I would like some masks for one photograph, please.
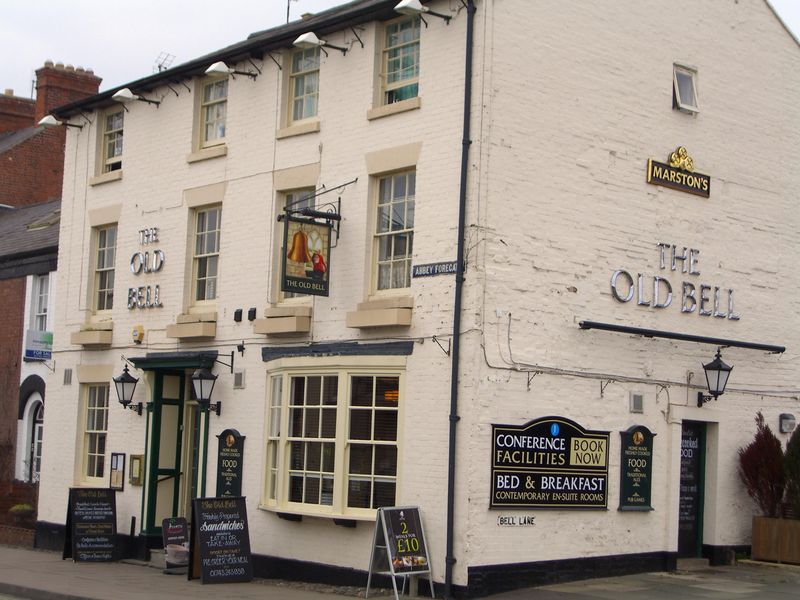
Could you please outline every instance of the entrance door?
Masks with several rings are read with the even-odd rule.
[[[705,423],[684,421],[682,425],[681,448],[680,488],[678,546],[678,556],[682,558],[687,557],[700,557],[702,549],[704,464],[705,464],[705,446],[706,428]]]
[[[185,374],[181,373],[171,373],[157,372],[155,378],[154,395],[151,419],[151,443],[149,460],[146,527],[147,534],[160,534],[162,519],[182,515],[181,493],[183,476],[182,471],[183,423]]]

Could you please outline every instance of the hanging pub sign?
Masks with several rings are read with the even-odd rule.
[[[492,425],[492,455],[490,508],[607,508],[607,495],[609,432],[586,430],[575,422],[563,417],[553,416],[533,420],[523,425]]]
[[[245,438],[236,429],[225,429],[218,437],[218,448],[216,497],[231,496],[240,496],[242,485],[243,447]]]
[[[65,542],[62,559],[71,558],[76,562],[105,562],[115,560],[116,530],[116,492],[109,488],[70,488],[69,492]]]
[[[323,296],[329,296],[329,263],[332,227],[330,223],[321,223],[309,218],[302,218],[286,214],[284,218],[284,238],[282,262],[281,290],[285,292]]]
[[[619,511],[649,511],[654,510],[651,505],[652,464],[653,456],[653,439],[655,435],[646,426],[632,426],[628,430],[620,432],[621,440],[621,451],[620,496]]]
[[[366,592],[368,598],[373,573],[391,576],[395,595],[399,599],[396,578],[429,574],[430,593],[433,599],[434,593],[429,558],[419,510],[417,506],[404,506],[400,507],[382,507],[377,510]]]
[[[245,497],[226,497],[224,498],[197,498],[192,501],[192,519],[188,576],[190,580],[199,576],[202,583],[222,583],[247,582],[252,580],[253,570]]]
[[[685,147],[681,146],[670,154],[668,165],[648,158],[647,167],[647,183],[663,186],[708,198],[710,194],[711,180],[710,176],[694,172],[694,162]]]

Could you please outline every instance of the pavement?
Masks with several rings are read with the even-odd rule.
[[[201,599],[336,600],[363,596],[364,589],[334,587],[256,579],[249,583],[203,585],[197,580],[188,581],[185,575],[168,575],[137,561],[106,563],[75,563],[70,560],[62,560],[60,553],[0,546],[0,599],[55,600],[82,600]],[[690,600],[697,598],[727,600],[800,600],[800,566],[743,561],[731,567],[694,566],[667,573],[652,573],[591,580],[517,590],[491,596],[490,600],[619,600],[625,596],[645,600],[685,599]],[[382,600],[392,597],[383,591],[373,591],[369,597]]]

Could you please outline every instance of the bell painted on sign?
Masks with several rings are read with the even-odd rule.
[[[306,234],[301,230],[294,233],[293,238],[292,245],[287,255],[288,260],[295,262],[302,263],[310,262],[310,257],[308,253],[307,245],[308,243]]]

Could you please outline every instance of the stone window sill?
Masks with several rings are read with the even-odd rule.
[[[85,347],[100,346],[107,346],[112,343],[113,333],[113,323],[107,320],[106,322],[94,324],[89,324],[81,326],[80,330],[71,334],[70,339],[70,344],[81,345]]]
[[[100,185],[114,181],[122,180],[123,176],[122,168],[118,170],[112,171],[95,176],[89,178],[89,185],[92,186]]]
[[[353,328],[365,328],[407,326],[411,325],[414,300],[413,296],[395,296],[359,303],[355,311],[348,312],[346,316],[346,326]]]
[[[275,335],[302,334],[310,332],[312,313],[312,306],[285,306],[283,307],[272,307],[265,310],[265,318],[253,321],[253,331],[258,334]]]
[[[166,332],[166,338],[187,339],[212,338],[216,336],[216,330],[217,312],[206,312],[208,313],[186,314],[177,315],[176,323],[167,325]]]
[[[192,163],[215,158],[227,155],[227,145],[223,144],[218,145],[198,150],[187,155],[186,159],[187,163]]]
[[[276,134],[276,139],[282,139],[302,135],[309,133],[320,132],[320,119],[313,119],[293,124],[278,130]]]
[[[421,107],[421,98],[418,97],[413,98],[394,103],[373,108],[367,111],[367,120],[373,120],[408,111],[418,109]]]

